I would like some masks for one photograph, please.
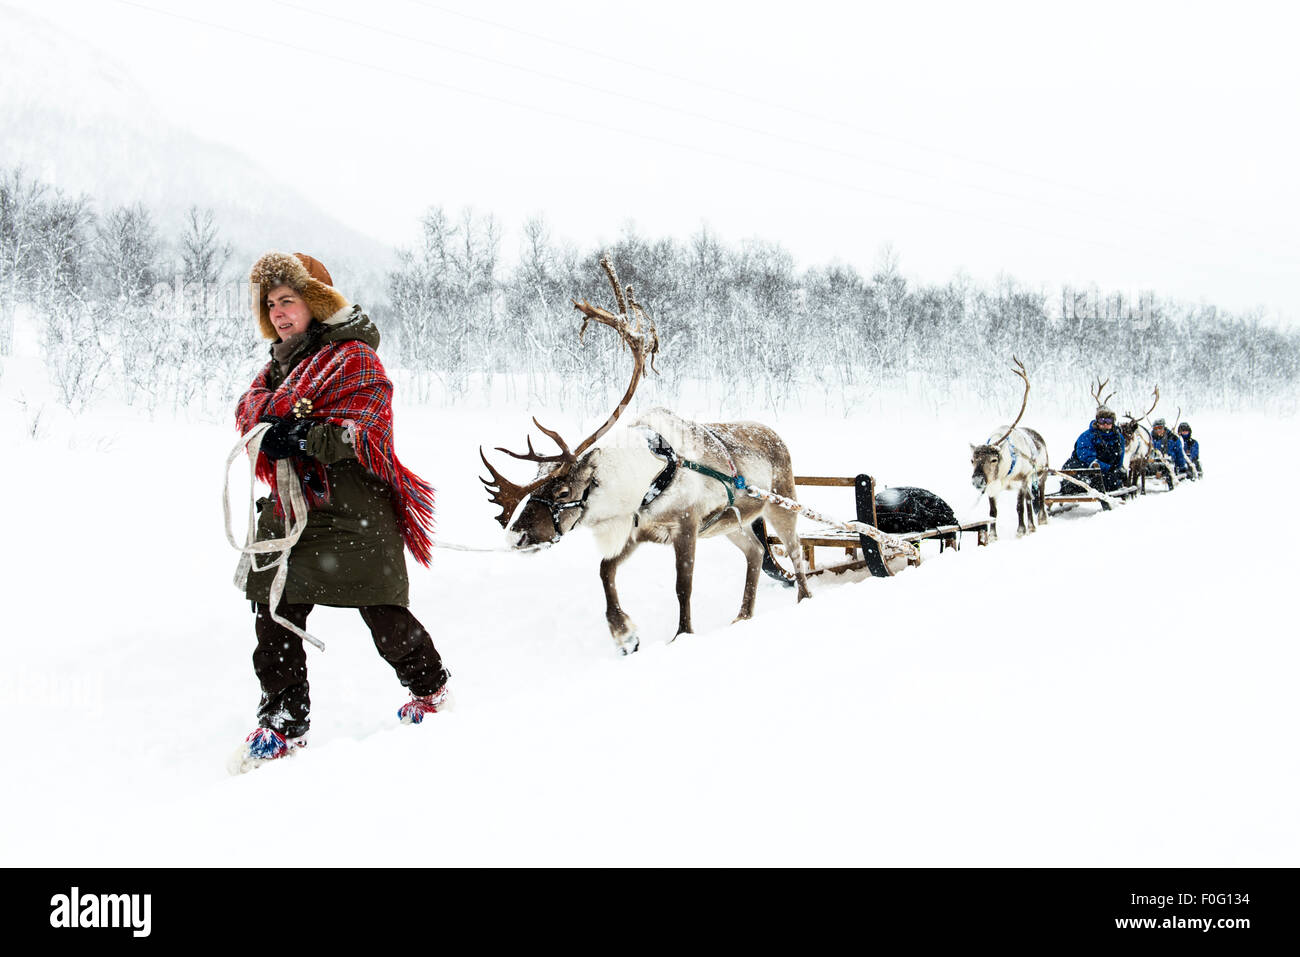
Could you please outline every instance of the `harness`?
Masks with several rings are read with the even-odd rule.
[[[726,448],[713,433],[708,433],[722,448],[733,474],[728,475],[705,465],[680,457],[659,433],[648,430],[648,451],[667,462],[664,469],[657,475],[641,502],[640,509],[645,509],[665,490],[675,477],[679,466],[709,477],[721,482],[728,497],[728,507],[719,512],[701,526],[700,531],[704,531],[714,524],[728,511],[736,511],[734,490],[745,490],[747,486],[745,479],[735,472],[734,462]]]
[[[564,511],[573,508],[579,508],[585,510],[588,497],[592,488],[596,487],[598,483],[594,479],[588,485],[580,499],[569,502],[557,502],[539,497],[535,494],[531,496],[531,500],[548,507],[556,534],[552,542],[558,541],[560,534],[560,520]],[[584,513],[580,513],[572,528],[576,528],[582,519]]]
[[[1010,460],[1008,468],[1008,475],[1014,473],[1018,459],[1018,455],[1017,450],[1010,438],[1010,432],[1002,441],[1007,444],[1010,450]]]
[[[648,438],[649,451],[656,456],[666,460],[666,464],[664,468],[656,477],[640,503],[639,509],[645,509],[666,489],[676,475],[679,461],[674,449],[657,432],[650,432]]]

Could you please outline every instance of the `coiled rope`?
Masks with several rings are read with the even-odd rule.
[[[250,571],[260,572],[276,568],[269,595],[271,617],[278,624],[324,651],[326,647],[322,641],[279,615],[277,611],[287,578],[289,553],[301,536],[307,524],[307,508],[300,483],[288,457],[276,461],[277,488],[281,491],[286,519],[286,535],[282,538],[257,541],[257,521],[255,505],[256,463],[265,432],[271,427],[271,423],[260,423],[239,439],[228,455],[223,490],[223,507],[226,535],[232,547],[242,553],[234,577],[234,584],[241,592],[245,589]],[[247,531],[242,545],[236,540],[231,523],[230,488],[230,469],[236,457],[245,451],[248,457],[250,486]],[[257,566],[255,555],[276,553],[274,558],[265,565]],[[288,501],[284,503],[283,494],[287,491]]]

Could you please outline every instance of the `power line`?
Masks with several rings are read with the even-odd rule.
[[[787,144],[836,155],[851,160],[918,177],[982,192],[1001,198],[1029,203],[1074,214],[1087,214],[1125,226],[1152,231],[1152,224],[1121,219],[1112,215],[1065,206],[1052,201],[942,176],[922,170],[776,132],[603,87],[466,50],[406,33],[402,33],[354,19],[314,10],[285,0],[270,0],[278,5],[318,18],[330,19],[376,33],[571,86],[739,131],[765,137]]]
[[[113,0],[118,4],[262,42],[280,49],[292,49],[318,59],[328,59],[451,92],[574,123],[578,123],[616,134],[655,143],[676,149],[848,191],[1049,237],[1062,241],[1121,251],[1125,248],[1109,241],[1062,234],[1040,228],[892,193],[730,154],[672,140],[631,129],[617,127],[584,117],[530,105],[499,96],[293,43],[279,37],[268,37],[237,28],[154,7],[131,0]],[[1159,257],[1173,262],[1169,256]]]
[[[616,64],[621,68],[631,68],[752,103],[767,109],[776,110],[864,135],[886,140],[917,150],[966,163],[975,164],[1023,179],[1028,179],[1060,189],[1066,189],[1122,206],[1143,207],[1161,215],[1209,227],[1218,232],[1232,232],[1266,244],[1270,248],[1277,244],[1277,238],[1265,236],[1237,225],[1226,225],[1182,212],[1120,198],[1078,184],[1060,181],[1032,172],[1003,165],[980,157],[965,155],[914,141],[833,117],[771,101],[754,95],[648,65],[482,17],[421,0],[402,0],[407,4],[488,26]],[[1031,202],[1044,202],[1033,198],[1002,194]],[[987,187],[974,186],[974,188],[997,192]],[[1214,243],[1209,239],[1197,238],[1201,242]],[[1142,228],[1151,229],[1151,225],[1143,224]]]

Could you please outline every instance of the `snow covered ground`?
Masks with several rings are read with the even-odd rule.
[[[258,689],[251,667],[252,615],[229,581],[237,558],[224,540],[220,500],[225,456],[235,437],[229,425],[97,411],[75,419],[46,410],[35,429],[12,366],[0,384],[0,438],[8,452],[0,709],[8,739],[0,828],[0,863],[9,866],[251,865],[265,862],[265,846],[245,838],[250,819],[271,819],[292,837],[291,865],[794,865],[1296,866],[1300,840],[1294,809],[1297,653],[1291,603],[1300,520],[1272,499],[1300,469],[1293,421],[1211,414],[1193,419],[1205,452],[1206,480],[1105,514],[1082,508],[1017,541],[1011,496],[1003,497],[1002,541],[939,556],[930,542],[924,564],[891,580],[813,583],[814,600],[796,606],[793,592],[763,578],[755,620],[735,626],[744,560],[725,540],[702,543],[697,560],[693,634],[669,645],[676,618],[670,550],[645,545],[619,576],[624,606],[641,627],[642,652],[620,659],[607,633],[592,541],[580,535],[536,556],[438,551],[432,571],[412,566],[412,604],[454,672],[455,709],[411,728],[395,723],[404,694],[353,610],[317,609],[309,624],[329,650],[309,653],[314,723],[306,753],[234,778],[225,761],[253,725]],[[882,483],[927,486],[973,519],[967,448],[998,421],[981,413],[902,410],[853,416],[759,416],[785,435],[800,474],[874,472]],[[498,545],[501,534],[479,482],[478,444],[520,447],[531,410],[398,408],[399,455],[439,487],[440,538],[463,544]],[[1088,418],[1035,418],[1058,465]],[[851,490],[816,490],[808,504],[851,518]]]

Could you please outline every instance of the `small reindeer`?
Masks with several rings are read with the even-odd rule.
[[[652,410],[596,446],[629,403],[649,358],[652,372],[658,337],[628,286],[625,294],[609,261],[600,260],[613,287],[619,316],[585,302],[573,304],[585,316],[579,338],[592,320],[612,327],[632,350],[634,366],[631,382],[611,417],[572,451],[559,434],[533,422],[560,450],[557,454],[538,455],[529,439],[527,453],[497,450],[540,465],[537,477],[529,484],[517,485],[504,478],[480,452],[493,480],[482,479],[494,504],[501,505],[500,524],[510,532],[514,548],[551,543],[580,527],[592,530],[601,554],[600,575],[606,598],[606,618],[617,649],[627,655],[640,646],[636,627],[620,606],[615,586],[616,571],[640,544],[646,541],[672,545],[676,554],[676,590],[679,606],[678,635],[692,631],[690,610],[696,541],[723,534],[745,554],[747,563],[741,607],[736,620],[751,618],[765,548],[750,525],[760,516],[774,527],[794,560],[798,600],[810,597],[794,513],[741,493],[735,476],[789,498],[795,497],[794,474],[787,446],[773,430],[756,422],[698,423],[683,419],[664,409]]]
[[[997,495],[1015,485],[1018,489],[1017,504],[1018,525],[1017,537],[1036,530],[1035,513],[1038,525],[1048,521],[1044,500],[1043,480],[1050,465],[1046,443],[1037,431],[1026,428],[1017,428],[1026,408],[1030,385],[1025,367],[1015,356],[1013,372],[1024,381],[1024,396],[1019,414],[1011,425],[994,431],[984,445],[972,445],[972,485],[989,496],[990,517],[994,519],[992,537],[996,539]]]

